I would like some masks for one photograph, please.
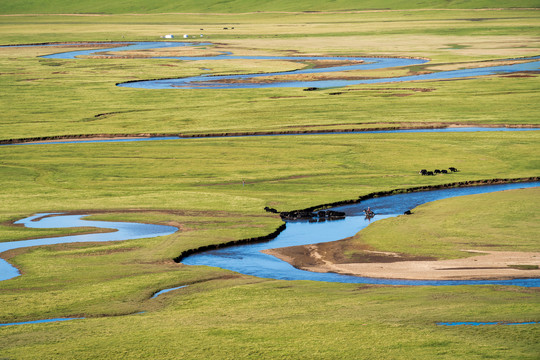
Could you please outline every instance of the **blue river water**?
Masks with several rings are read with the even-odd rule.
[[[77,320],[84,319],[84,317],[80,317],[82,318],[59,318],[45,319],[29,321],[22,322],[4,323],[0,323],[0,327],[7,326],[17,325],[38,324],[42,323],[59,322],[64,321]]]
[[[205,252],[192,255],[183,259],[182,263],[189,265],[204,265],[218,267],[258,277],[287,280],[304,280],[334,282],[397,285],[474,285],[489,284],[514,285],[528,287],[540,287],[540,279],[484,280],[450,280],[446,281],[432,280],[415,280],[383,279],[359,277],[332,273],[319,273],[300,270],[281,260],[261,252],[268,249],[333,241],[352,236],[373,222],[385,218],[397,216],[408,210],[427,202],[448,198],[452,197],[539,186],[539,182],[455,188],[395,195],[370,199],[355,205],[350,205],[334,208],[334,210],[346,212],[347,217],[343,220],[312,223],[299,221],[295,222],[287,222],[285,230],[274,239],[268,242],[230,247]],[[363,215],[363,208],[370,208],[377,214],[372,220],[367,220]]]
[[[171,226],[150,224],[83,220],[84,215],[66,215],[51,213],[41,213],[16,221],[15,224],[21,224],[29,228],[61,228],[84,227],[91,227],[103,229],[110,229],[114,232],[89,234],[44,238],[6,242],[0,242],[0,253],[14,249],[36,246],[48,245],[65,243],[119,241],[170,235],[178,231],[178,228]],[[19,271],[5,260],[0,259],[0,281],[10,279],[20,275]]]
[[[189,265],[202,265],[218,267],[258,277],[288,280],[305,280],[335,282],[398,285],[472,285],[489,284],[512,285],[528,287],[540,287],[540,279],[484,280],[443,281],[386,279],[368,278],[328,273],[317,273],[297,269],[285,262],[261,252],[261,250],[299,245],[304,245],[338,240],[354,235],[374,221],[398,215],[423,203],[452,197],[540,186],[539,182],[466,187],[402,194],[370,199],[357,204],[338,207],[333,209],[347,213],[347,217],[343,220],[312,223],[300,221],[287,223],[286,229],[274,239],[267,242],[242,245],[194,254],[183,259],[182,263]],[[34,228],[92,227],[117,230],[108,233],[87,234],[16,241],[0,243],[0,253],[13,249],[34,246],[76,242],[118,241],[170,235],[179,230],[172,226],[133,223],[83,220],[83,215],[67,215],[49,213],[39,214],[20,220],[15,223]],[[6,280],[20,275],[17,269],[4,260],[0,260],[0,280]],[[369,207],[377,214],[372,220],[365,219],[362,209]]]
[[[167,293],[171,291],[187,287],[187,285],[182,285],[184,286],[180,286],[171,288],[164,289],[159,291],[154,294],[151,298],[156,298],[161,295],[165,293]]]
[[[211,136],[195,136],[191,137],[171,136],[158,136],[144,137],[122,138],[88,139],[70,139],[54,141],[44,141],[26,142],[7,144],[0,144],[0,146],[42,145],[66,144],[85,143],[129,142],[152,141],[185,140],[194,139],[223,138],[254,137],[285,136],[304,136],[325,135],[348,134],[378,134],[401,133],[438,133],[443,132],[447,133],[482,132],[535,131],[540,130],[540,128],[516,128],[494,127],[446,127],[448,128],[414,129],[380,130],[352,131],[346,132],[324,132],[304,133],[292,134],[294,133],[272,134],[257,134],[235,135]]]
[[[330,66],[322,68],[308,68],[292,71],[255,74],[231,75],[219,75],[205,74],[198,76],[175,79],[166,79],[139,81],[116,84],[121,87],[152,89],[239,89],[295,87],[312,88],[331,88],[342,87],[351,85],[429,80],[436,80],[466,78],[526,71],[540,71],[540,56],[528,58],[529,62],[446,71],[441,71],[424,74],[399,77],[356,80],[281,81],[269,83],[252,82],[248,83],[241,81],[266,76],[274,76],[323,73],[342,71],[383,69],[424,64],[429,61],[422,59],[399,58],[357,57],[301,56],[235,56],[228,52],[215,56],[183,57],[153,57],[157,59],[171,59],[187,61],[248,60],[271,60],[294,61],[329,60],[350,61],[362,61],[362,63],[342,66]],[[105,56],[104,53],[110,51],[119,52],[129,50],[140,50],[192,46],[208,46],[212,43],[170,42],[134,42],[110,43],[111,46],[118,45],[107,49],[80,50],[50,54],[41,57],[53,59],[74,59],[81,56]],[[43,46],[53,46],[56,44],[48,44]]]
[[[530,321],[532,322],[443,322],[437,323],[437,325],[442,326],[476,326],[497,325],[531,325],[540,324],[540,322]]]
[[[254,276],[291,280],[303,280],[398,285],[470,285],[492,284],[540,287],[540,279],[487,280],[467,281],[424,281],[365,278],[327,273],[313,273],[297,269],[274,257],[259,252],[266,249],[338,240],[353,235],[374,221],[398,215],[409,209],[430,201],[451,197],[538,186],[539,182],[450,189],[397,195],[367,200],[358,205],[352,205],[334,208],[347,214],[346,220],[320,223],[288,222],[286,230],[275,239],[267,243],[237,246],[193,255],[183,260],[183,264],[216,266]],[[196,77],[127,83],[117,86],[156,89],[214,89],[280,87],[340,87],[349,85],[386,82],[463,78],[521,71],[535,71],[540,69],[540,61],[511,65],[441,72],[395,78],[363,80],[336,80],[301,82],[281,82],[269,84],[222,83],[223,80],[232,81],[272,75],[302,74],[366,69],[375,69],[422,64],[426,60],[343,57],[238,57],[226,53],[213,57],[167,57],[187,61],[234,59],[291,60],[363,60],[362,64],[319,69],[305,69],[292,72],[227,76],[216,76],[204,75]],[[0,243],[0,253],[17,248],[64,243],[81,242],[117,241],[169,235],[179,230],[175,227],[159,225],[116,222],[90,221],[83,219],[84,215],[37,214],[15,222],[24,226],[38,228],[91,227],[111,229],[115,232],[36,239]],[[105,51],[116,51],[199,45],[211,45],[207,43],[196,44],[173,42],[140,42],[132,44],[124,44],[113,49],[83,50],[46,55],[45,58],[62,59],[74,59],[79,56],[95,55]],[[449,128],[443,129],[392,130],[388,131],[366,131],[360,133],[427,132],[515,131],[538,130],[533,129],[480,128]],[[125,139],[80,140],[58,141],[50,144],[163,140],[178,140],[183,138],[175,136]],[[0,282],[20,275],[17,269],[0,258]],[[437,324],[443,326],[472,325],[510,325],[537,324],[540,322],[513,323],[494,322],[456,322]],[[45,323],[81,319],[85,318],[57,318],[15,323],[5,323],[0,326]],[[370,207],[378,214],[368,222],[362,215],[365,207]],[[164,293],[185,287],[180,286],[159,291],[151,297],[154,298]],[[321,132],[307,135],[337,134]],[[250,135],[255,136],[277,136],[273,135]],[[41,144],[37,142],[24,144]]]

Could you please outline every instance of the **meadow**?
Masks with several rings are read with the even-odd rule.
[[[170,224],[181,230],[167,237],[112,243],[72,244],[15,250],[2,255],[21,270],[22,276],[0,283],[0,323],[63,317],[86,317],[68,322],[0,327],[0,358],[127,358],[311,359],[498,358],[535,359],[539,353],[537,325],[468,327],[443,327],[435,324],[446,321],[540,321],[538,289],[506,286],[399,287],[259,279],[216,268],[176,264],[172,259],[189,248],[266,235],[282,224],[280,217],[264,212],[265,205],[284,211],[355,198],[375,191],[474,180],[539,176],[538,131],[498,133],[362,134],[237,138],[213,138],[150,142],[0,146],[0,242],[88,231],[84,229],[29,229],[13,226],[10,222],[39,212],[67,212],[89,214],[92,219]],[[37,56],[72,48],[0,47],[1,108],[0,140],[94,134],[180,133],[185,134],[418,127],[451,124],[538,126],[539,102],[538,74],[499,75],[476,79],[369,85],[305,92],[301,89],[216,90],[147,90],[119,88],[114,84],[128,80],[192,76],[209,69],[216,74],[262,72],[302,68],[310,63],[254,61],[194,62],[165,59],[44,59]],[[9,1],[0,5],[0,15],[0,45],[52,42],[155,40],[167,33],[198,35],[204,28],[204,52],[231,51],[236,54],[302,54],[428,57],[431,61],[419,67],[340,75],[375,77],[482,65],[488,61],[533,56],[539,53],[538,9],[461,9],[451,1],[447,11],[440,2],[409,4],[409,9],[429,7],[433,10],[401,10],[405,2],[387,2],[394,11],[349,12],[351,1],[276,3],[257,10],[292,13],[248,13],[257,9],[245,1],[210,3],[204,9],[189,1],[181,11],[173,3],[150,9],[142,0],[120,11],[110,2],[93,2],[93,7],[79,11],[74,3],[55,1],[27,6],[25,2]],[[414,215],[375,223],[353,239],[377,249],[446,258],[459,257],[460,243],[538,252],[538,191],[519,190],[507,193],[441,201],[414,209]],[[418,176],[418,169],[457,167],[461,172],[430,177]],[[98,16],[23,15],[65,12],[105,12]],[[502,2],[474,1],[473,8],[503,6]],[[156,291],[182,285],[190,286],[150,299]],[[515,7],[534,7],[534,2],[520,1]],[[297,11],[313,9],[329,12],[303,13]],[[188,12],[194,14],[164,14],[160,12]]]

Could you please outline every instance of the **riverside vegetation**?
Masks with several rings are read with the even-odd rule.
[[[90,229],[29,229],[11,226],[12,221],[39,212],[89,213],[94,219],[171,224],[181,229],[171,236],[114,243],[70,244],[12,251],[2,255],[21,269],[23,276],[0,283],[0,323],[60,317],[87,317],[74,322],[1,327],[0,357],[13,358],[381,358],[535,358],[539,351],[537,325],[444,328],[435,323],[447,321],[539,321],[538,289],[497,286],[395,287],[259,279],[215,268],[183,266],[171,260],[187,249],[269,234],[282,223],[278,216],[264,212],[265,205],[286,211],[353,198],[376,191],[471,180],[538,176],[538,131],[505,133],[468,133],[317,135],[298,137],[215,138],[155,142],[14,146],[0,146],[0,241],[82,232]],[[81,134],[208,133],[415,126],[463,123],[487,125],[538,125],[538,74],[531,73],[464,80],[368,85],[308,92],[297,89],[149,91],[114,87],[116,82],[152,78],[192,76],[211,68],[212,73],[253,72],[295,69],[307,65],[287,62],[190,62],[150,59],[93,59],[57,60],[37,58],[58,48],[0,48],[0,78],[2,82],[0,140]],[[4,44],[45,42],[151,40],[171,31],[198,34],[200,27],[212,45],[201,51],[225,50],[241,53],[288,54],[293,49],[302,54],[407,56],[431,58],[423,67],[358,73],[354,76],[383,76],[477,65],[484,61],[538,55],[538,11],[529,9],[407,11],[352,13],[238,14],[254,10],[239,0],[230,14],[126,15],[136,8],[100,16],[0,16],[0,40]],[[375,249],[448,258],[461,256],[458,244],[480,250],[496,245],[507,250],[538,251],[538,190],[520,190],[468,199],[448,199],[413,210],[414,215],[376,223],[353,240],[366,242]],[[24,12],[20,2],[8,1],[0,9],[5,13],[59,13],[65,3],[54,2]],[[417,175],[420,168],[459,167],[458,173],[428,177]],[[150,299],[156,291],[182,285],[187,287]],[[399,2],[388,2],[388,7],[400,8]],[[105,11],[102,6],[86,12]]]

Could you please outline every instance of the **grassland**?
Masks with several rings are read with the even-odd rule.
[[[293,3],[283,0],[259,2],[255,2],[248,0],[228,0],[224,1],[212,0],[202,2],[194,0],[175,0],[164,3],[145,0],[135,0],[128,3],[99,0],[86,1],[75,3],[64,0],[35,0],[30,2],[22,0],[5,0],[0,7],[0,13],[15,14],[25,13],[36,14],[58,13],[62,14],[109,13],[118,14],[129,13],[212,13],[279,12],[342,11],[405,9],[467,9],[490,8],[534,8],[539,6],[535,0],[515,0],[510,5],[507,1],[497,0],[490,1],[478,0],[464,2],[455,0],[441,2],[440,0],[419,1],[391,0],[382,1],[370,0],[360,2],[352,0],[340,0],[329,2],[321,0],[300,0]]]
[[[437,254],[444,258],[452,258],[463,257],[472,255],[462,252],[464,248],[473,250],[514,251],[538,251],[538,204],[534,201],[528,201],[538,196],[537,189],[514,191],[451,199],[444,201],[426,204],[415,209],[416,216],[402,217],[388,221],[377,222],[362,232],[360,243],[371,245],[377,249],[392,248],[396,251],[396,244],[408,244],[401,251],[418,255]],[[430,248],[428,239],[437,239],[438,249]],[[481,213],[476,216],[470,216],[476,213],[476,209],[481,209]],[[462,231],[462,227],[466,229],[466,236]],[[467,242],[462,241],[467,238]]]
[[[0,358],[222,358],[368,358],[372,359],[439,358],[537,358],[538,329],[536,325],[446,328],[435,325],[440,321],[539,321],[538,290],[499,286],[419,287],[382,287],[259,279],[215,268],[183,266],[170,260],[186,249],[268,234],[282,222],[262,210],[266,205],[284,211],[352,198],[375,191],[469,180],[538,176],[538,132],[505,133],[346,135],[204,139],[143,143],[0,146],[0,242],[78,231],[26,229],[9,225],[11,221],[38,212],[59,211],[89,213],[98,219],[148,222],[177,225],[182,231],[167,237],[106,244],[77,244],[13,251],[5,255],[22,270],[23,276],[0,283],[0,323],[69,316],[84,316],[88,319],[62,323],[0,327]],[[0,48],[1,107],[0,140],[32,137],[87,134],[183,133],[188,134],[433,125],[437,124],[538,125],[538,74],[521,77],[495,76],[472,80],[355,86],[346,89],[311,92],[296,89],[204,91],[184,90],[150,91],[118,88],[113,84],[127,80],[198,75],[207,67],[218,73],[288,70],[308,65],[286,62],[183,62],[175,60],[125,59],[50,60],[36,57],[53,51],[49,48],[10,48]],[[426,11],[387,12],[199,15],[7,16],[0,17],[0,44],[77,41],[156,40],[165,33],[198,34],[203,27],[206,39],[220,44],[202,51],[230,50],[236,53],[416,56],[433,59],[426,67],[394,70],[388,72],[432,71],[438,67],[474,66],[481,61],[539,55],[537,10]],[[441,248],[428,229],[418,229],[419,223],[439,226],[445,206],[432,205],[420,208],[407,224],[387,222],[388,228],[374,228],[368,237],[406,231],[434,256],[456,256],[452,249]],[[510,208],[495,217],[497,197],[480,196],[478,212],[490,214],[502,228],[535,228],[537,213],[536,198],[524,192],[520,199],[521,211],[535,213],[529,218],[515,219]],[[494,228],[490,221],[476,223],[455,213],[446,225],[451,233],[456,220],[464,228],[456,235],[468,242]],[[77,11],[75,3],[50,2],[29,8],[12,1],[2,3],[0,13]],[[506,240],[529,249],[538,248],[538,239],[530,229]],[[430,177],[418,176],[418,169],[458,166],[460,173]],[[211,10],[225,12],[227,4],[236,4],[236,13],[252,11],[246,2],[216,4]],[[190,286],[150,300],[157,290],[181,285]],[[94,1],[94,8],[80,12],[118,12]],[[313,3],[321,10],[340,10],[351,2],[337,2],[327,8]],[[456,200],[452,208],[475,208],[469,200]],[[404,238],[386,237],[397,246],[407,248]],[[147,12],[171,11],[174,3],[162,8],[142,9]],[[123,12],[137,12],[138,2]],[[383,248],[388,244],[373,240],[373,246]],[[418,4],[435,8],[441,3]],[[384,71],[365,76],[385,76]]]
[[[174,60],[128,59],[88,59],[66,60],[42,59],[36,57],[56,51],[48,47],[32,48],[1,48],[0,55],[4,92],[0,101],[5,111],[0,130],[0,139],[83,134],[183,133],[188,134],[261,131],[295,131],[323,129],[359,128],[455,123],[496,125],[507,124],[534,124],[538,115],[538,100],[537,74],[526,77],[495,76],[474,81],[474,86],[468,81],[433,82],[352,86],[337,97],[335,89],[306,93],[301,89],[213,91],[204,90],[152,91],[114,87],[116,83],[129,80],[193,76],[208,68],[215,74],[266,72],[301,68],[310,65],[280,61],[212,61],[190,62]],[[269,14],[216,16],[184,15],[164,15],[165,21],[155,25],[161,17],[120,15],[103,17],[16,16],[3,19],[3,43],[34,43],[55,41],[136,40],[155,40],[174,29],[179,33],[198,34],[202,26],[207,40],[219,42],[217,50],[243,54],[287,55],[292,54],[406,56],[431,58],[431,63],[416,67],[382,71],[351,72],[341,75],[374,77],[404,75],[449,68],[474,67],[481,61],[538,55],[538,11],[482,11],[483,21],[474,21],[470,11],[458,11],[442,15],[438,12],[417,13],[413,12],[324,15],[303,14],[286,16]],[[222,30],[223,24],[241,22],[232,30]],[[78,23],[85,31],[72,31]],[[459,32],[448,32],[447,28],[459,28]],[[215,52],[214,47],[205,47],[208,52]]]

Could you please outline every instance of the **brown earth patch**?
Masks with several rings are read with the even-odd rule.
[[[382,91],[380,90],[387,91],[394,91],[405,90],[417,92],[431,92],[437,90],[433,88],[415,88],[417,87],[411,88],[409,87],[405,88],[401,87],[399,88],[364,88],[346,89],[346,91]]]
[[[293,98],[305,98],[305,96],[272,96],[268,98],[272,99],[276,99]]]
[[[366,245],[350,244],[350,238],[342,240],[324,243],[265,250],[263,252],[277,257],[288,262],[295,267],[300,268],[323,266],[330,264],[371,263],[389,263],[401,261],[435,260],[431,257],[422,257],[396,253],[375,251]]]
[[[352,257],[344,257],[344,248],[350,246],[340,243],[347,240],[342,240],[337,242],[266,250],[263,252],[277,257],[300,269],[316,272],[330,272],[365,277],[400,279],[429,280],[467,280],[490,279],[540,278],[540,271],[537,267],[540,263],[540,252],[533,252],[482,251],[462,250],[467,252],[476,253],[480,255],[465,258],[446,260],[439,260],[389,252],[380,252],[358,248]]]

